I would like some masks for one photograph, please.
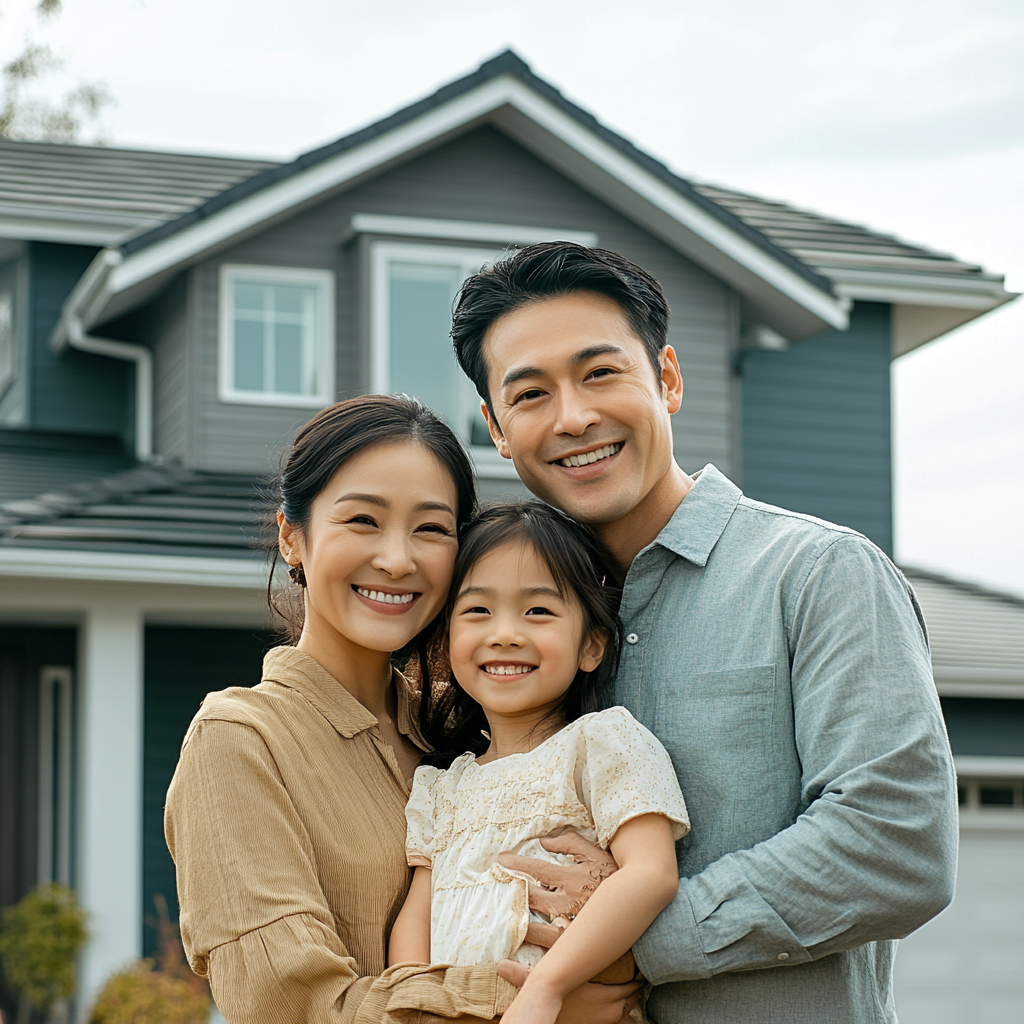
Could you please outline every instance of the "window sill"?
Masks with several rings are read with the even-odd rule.
[[[218,397],[222,403],[231,404],[269,407],[319,409],[331,404],[334,399],[329,396],[307,396],[272,394],[253,392],[222,393]]]

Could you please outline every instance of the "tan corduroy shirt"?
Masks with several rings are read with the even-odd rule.
[[[254,688],[234,688],[208,695],[188,730],[167,798],[164,830],[176,866],[183,943],[193,971],[209,977],[216,1003],[229,1024],[423,1024],[490,1020],[506,1009],[516,991],[496,975],[493,967],[386,966],[386,940],[407,893],[410,877],[405,857],[407,783],[373,716],[310,656],[288,646],[267,653],[262,682]],[[416,742],[405,681],[399,676],[399,729]]]

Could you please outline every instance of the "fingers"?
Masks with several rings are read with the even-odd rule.
[[[497,962],[496,969],[498,976],[509,982],[519,988],[523,986],[529,974],[529,968],[520,962],[509,959],[504,959]]]
[[[505,868],[530,876],[539,883],[549,888],[557,888],[566,877],[567,872],[575,870],[572,865],[558,864],[512,854],[500,854],[496,861]]]
[[[587,841],[576,832],[567,832],[560,835],[543,837],[540,841],[542,847],[550,852],[560,853],[593,861],[608,859],[608,854],[600,847]]]
[[[528,901],[530,909],[538,912],[551,919],[562,917],[569,919],[580,911],[586,900],[576,899],[564,894],[551,892],[545,889],[529,884],[528,889]]]
[[[528,927],[524,941],[528,944],[536,945],[546,949],[550,949],[561,935],[563,930],[555,924],[547,924],[540,922],[531,922]]]

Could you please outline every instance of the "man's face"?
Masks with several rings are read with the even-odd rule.
[[[512,459],[522,479],[534,494],[583,523],[611,523],[635,509],[667,475],[672,464],[671,416],[681,405],[682,383],[672,348],[663,349],[661,379],[657,379],[644,347],[618,303],[599,293],[577,292],[565,296],[539,300],[503,316],[489,328],[482,341],[494,418],[487,416],[491,434],[501,454]]]

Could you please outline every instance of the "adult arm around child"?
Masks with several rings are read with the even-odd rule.
[[[678,881],[672,823],[660,814],[645,814],[621,824],[609,845],[620,869],[605,880],[581,910],[572,925],[532,971],[509,1010],[502,1017],[503,1024],[554,1024],[566,995],[617,960],[636,941],[676,895]]]

